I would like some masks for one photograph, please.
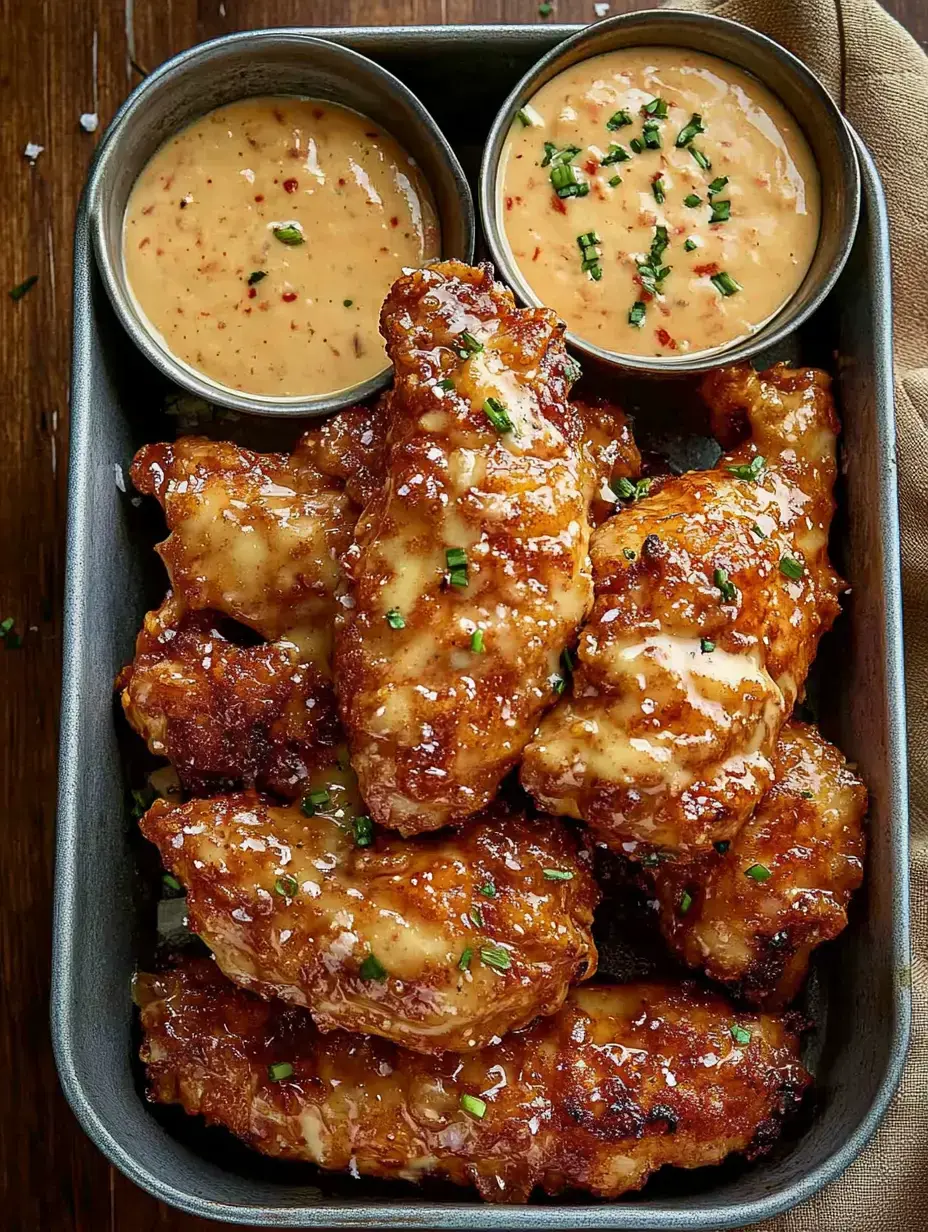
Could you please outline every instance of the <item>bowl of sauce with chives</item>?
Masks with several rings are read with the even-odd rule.
[[[750,355],[798,325],[833,284],[853,240],[859,190],[851,136],[821,86],[787,53],[762,55],[769,41],[729,22],[698,15],[649,13],[617,18],[577,35],[545,58],[518,86],[499,115],[484,161],[480,203],[492,253],[522,299],[552,307],[562,316],[577,349],[629,369],[696,371]],[[829,123],[823,144],[783,101],[784,79],[811,96]],[[756,74],[757,62],[776,65],[775,90]],[[843,201],[832,200],[836,174],[847,191]],[[708,28],[725,55],[714,54]]]

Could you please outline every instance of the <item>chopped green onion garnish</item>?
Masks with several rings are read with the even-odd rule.
[[[471,635],[470,648],[473,653],[484,653],[485,649],[484,633],[482,629],[475,629]]]
[[[645,146],[649,149],[661,149],[661,141],[659,127],[655,121],[648,121],[643,125],[642,138]]]
[[[353,299],[343,299],[343,305],[345,308],[349,308],[353,306]]]
[[[687,238],[684,244],[684,250],[688,252],[695,250],[698,246],[696,242],[691,238]]]
[[[400,629],[404,628],[406,623],[404,618],[398,608],[391,608],[386,614],[385,618],[389,626],[394,629]]]
[[[622,499],[635,501],[648,494],[651,482],[650,478],[643,478],[633,482],[624,476],[610,482],[611,489]]]
[[[9,296],[13,301],[17,301],[23,298],[28,292],[38,282],[38,275],[32,275],[19,284],[13,287],[9,292]]]
[[[471,947],[466,947],[462,953],[458,963],[458,970],[465,971],[469,970],[470,964],[472,957],[473,951]]]
[[[469,910],[469,917],[471,921],[477,928],[484,928],[484,920],[480,907],[475,905]]]
[[[274,890],[280,897],[294,897],[298,889],[298,880],[293,876],[288,874],[282,876],[275,880]]]
[[[253,286],[265,278],[267,275],[266,271],[260,270],[256,270],[250,274],[247,281],[249,286]]]
[[[268,1067],[268,1074],[270,1079],[276,1082],[281,1081],[292,1076],[294,1072],[293,1064],[287,1062],[272,1063]]]
[[[183,888],[179,880],[169,873],[165,873],[162,878],[163,885],[169,890],[175,892],[180,892]]]
[[[532,122],[525,110],[520,108],[517,112],[517,117],[522,125],[522,126],[527,127],[531,126]]]
[[[662,204],[665,200],[664,184],[662,177],[658,177],[651,183],[652,192],[657,203]]]
[[[550,174],[550,179],[553,187],[559,191],[577,183],[576,171],[572,164],[564,162],[552,163]]]
[[[465,359],[484,350],[483,344],[476,339],[473,334],[464,329],[457,337],[457,352],[462,359]]]
[[[688,912],[692,905],[693,900],[691,895],[688,891],[684,890],[679,901],[679,914],[684,915]]]
[[[595,231],[589,231],[578,236],[577,241],[578,247],[582,250],[588,247],[600,244],[601,242],[600,238]]]
[[[634,153],[639,154],[643,151],[644,147],[642,141],[637,138],[632,138],[630,142],[630,147]]]
[[[663,225],[655,225],[655,233],[651,243],[650,256],[652,264],[658,264],[662,254],[669,244],[669,237],[667,227]]]
[[[784,556],[780,559],[779,568],[781,573],[792,580],[797,580],[802,577],[804,570],[804,566],[800,561],[788,556]]]
[[[572,384],[579,380],[582,375],[582,369],[580,363],[573,356],[566,356],[564,362],[564,375],[566,380]]]
[[[358,815],[353,820],[352,825],[356,846],[363,848],[372,845],[374,837],[373,824],[372,818],[367,815]]]
[[[513,423],[504,405],[497,398],[490,397],[485,400],[483,408],[486,415],[497,432],[501,434],[513,431]]]
[[[810,790],[803,790],[800,794],[803,799],[814,799],[814,793]]]
[[[455,388],[454,381],[449,378],[445,378],[438,382],[436,386],[444,391],[450,391]]]
[[[716,648],[715,642],[708,638],[703,637],[701,640],[700,645],[702,653],[712,653]]]
[[[693,139],[697,135],[705,131],[701,117],[698,113],[693,113],[690,121],[680,132],[677,137],[675,144],[678,148],[682,148],[688,145]]]
[[[737,593],[735,585],[729,580],[729,576],[726,570],[721,568],[716,568],[713,575],[714,584],[719,590],[725,602],[732,602],[736,597]]]
[[[632,549],[625,547],[623,550],[623,555],[627,560],[631,561],[636,559],[636,552]]]
[[[448,579],[451,585],[465,588],[468,584],[468,565],[466,551],[460,548],[451,548],[446,550],[446,563],[448,571]]]
[[[709,170],[711,167],[711,162],[705,154],[694,146],[690,145],[689,148],[692,156],[702,170]]]
[[[708,193],[711,195],[717,195],[728,183],[730,179],[726,176],[719,176],[708,184]]]
[[[741,285],[735,281],[726,271],[711,277],[711,281],[716,288],[722,295],[727,297],[736,293],[742,289]]]
[[[628,324],[639,327],[643,327],[646,309],[644,302],[640,301],[636,301],[630,310],[628,316]]]
[[[756,863],[745,870],[745,875],[760,883],[766,882],[772,875],[771,871],[765,866],[759,863]]]
[[[548,166],[557,152],[557,147],[553,142],[545,141],[543,146],[544,150],[544,157],[540,165],[543,167]]]
[[[726,469],[740,479],[747,481],[757,481],[759,478],[765,466],[765,458],[761,455],[755,455],[749,464],[743,464],[728,466]]]
[[[12,629],[15,622],[13,617],[8,617],[0,621],[0,637],[5,637],[10,631]]]
[[[763,540],[766,540],[767,536],[757,523],[751,525],[751,529],[757,536]]]
[[[746,1045],[750,1043],[751,1039],[751,1032],[736,1024],[730,1025],[730,1033],[734,1041],[740,1045]]]
[[[622,181],[620,175],[614,175],[609,179],[608,184],[612,187],[616,187],[621,184]]]
[[[726,854],[730,847],[730,840],[720,840],[713,844],[715,850],[721,855]]]
[[[273,228],[273,233],[276,239],[289,246],[295,246],[304,243],[304,236],[301,230],[296,226],[291,224]]]
[[[611,143],[607,154],[603,157],[601,165],[606,166],[630,160],[629,152],[621,145],[619,144]]]
[[[487,882],[479,887],[479,893],[488,898],[495,898],[497,893],[495,885],[491,882]]]
[[[379,982],[383,982],[387,977],[387,971],[371,951],[366,957],[360,965],[359,970],[360,977],[365,980],[369,980]]]
[[[550,881],[569,881],[573,879],[574,875],[573,871],[548,868],[543,870],[543,878]]]
[[[478,1119],[482,1119],[485,1115],[487,1106],[484,1100],[469,1094],[463,1094],[460,1099],[460,1106],[464,1111]],[[539,13],[542,7],[546,7],[550,10],[550,5],[546,6],[540,6]]]
[[[702,199],[697,194],[689,194],[684,199],[684,205],[689,208],[694,208],[698,206],[702,203]]]
[[[479,952],[480,958],[483,963],[497,970],[502,971],[510,969],[511,963],[509,952],[501,947],[489,946],[491,947],[482,947]]]
[[[718,223],[730,220],[730,200],[715,200],[711,202],[711,210],[710,223]]]
[[[668,106],[665,100],[657,96],[642,107],[643,113],[662,119],[667,118],[668,112]]]
[[[612,132],[618,129],[632,124],[632,118],[628,111],[624,110],[617,110],[609,119],[606,123],[606,127]]]
[[[545,2],[538,5],[538,15],[543,18],[547,18],[553,12],[553,4]]]

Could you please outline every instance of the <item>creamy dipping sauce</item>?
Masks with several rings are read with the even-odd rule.
[[[683,48],[644,47],[618,50],[573,65],[544,85],[517,117],[502,154],[497,183],[503,231],[515,261],[535,295],[564,318],[572,332],[601,348],[622,353],[673,358],[713,349],[753,332],[796,292],[815,254],[820,222],[820,181],[812,153],[795,119],[760,82],[728,62]]]
[[[138,305],[168,351],[189,366],[228,388],[265,396],[296,397],[337,391],[373,376],[389,364],[378,328],[380,307],[388,289],[404,267],[416,267],[440,254],[439,226],[430,190],[412,159],[375,122],[334,103],[288,97],[249,98],[212,111],[167,141],[150,160],[133,188],[126,211],[123,242],[128,283]]]

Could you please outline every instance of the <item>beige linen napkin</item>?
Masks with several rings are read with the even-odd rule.
[[[674,0],[670,7],[703,10],[750,25],[791,49],[819,76],[871,150],[882,176],[890,214],[893,267],[896,415],[902,539],[910,777],[914,1022],[909,1057],[900,1090],[874,1140],[844,1176],[812,1200],[777,1220],[762,1225],[763,1232],[928,1232],[928,58],[906,31],[872,0]]]

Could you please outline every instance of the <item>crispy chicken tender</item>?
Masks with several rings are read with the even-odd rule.
[[[774,757],[775,783],[726,851],[710,851],[691,864],[662,863],[646,873],[658,900],[662,932],[673,950],[690,966],[700,968],[713,978],[731,985],[747,1000],[767,1008],[780,1008],[795,998],[804,980],[813,948],[839,934],[847,924],[846,905],[862,881],[864,848],[863,821],[867,806],[867,790],[840,753],[811,726],[791,721],[782,730]]]
[[[143,834],[158,846],[164,865],[186,885],[189,925],[211,947],[224,973],[265,997],[278,997],[308,1008],[322,1031],[340,1028],[377,1034],[421,1052],[468,1051],[561,1006],[571,982],[595,973],[597,957],[590,930],[598,894],[588,859],[562,822],[548,818],[530,822],[499,803],[461,830],[410,840],[371,831],[350,774],[332,769],[316,781],[327,785],[309,798],[322,801],[309,822],[297,806],[281,807],[253,794],[239,794],[177,806],[158,800],[140,822]]]
[[[511,293],[493,281],[489,267],[473,268],[451,260],[398,278],[384,304],[380,324],[396,374],[390,409],[384,482],[360,520],[349,565],[352,583],[345,623],[336,636],[336,665],[341,711],[363,795],[376,819],[406,834],[435,829],[473,814],[492,798],[505,773],[514,766],[542,711],[554,700],[560,654],[573,637],[592,599],[588,562],[588,465],[579,416],[566,400],[573,367],[563,346],[564,325],[547,309],[516,310]]]
[[[300,795],[313,768],[331,762],[341,737],[331,679],[315,665],[301,662],[297,647],[289,641],[242,646],[231,639],[238,630],[217,612],[184,610],[171,593],[159,609],[147,614],[137,641],[135,660],[120,673],[116,683],[127,719],[154,755],[168,758],[185,790],[194,794],[214,794],[244,783],[288,797]]]
[[[653,1172],[666,1165],[690,1168],[717,1163],[733,1152],[758,1155],[776,1139],[783,1115],[795,1105],[808,1083],[791,1020],[737,1011],[724,997],[687,985],[637,984],[576,988],[558,1013],[471,1055],[418,1056],[379,1039],[340,1032],[321,1038],[306,1012],[257,999],[228,983],[208,960],[199,960],[162,975],[140,975],[135,989],[144,1035],[141,1049],[151,1101],[176,1104],[228,1129],[265,1154],[365,1175],[418,1180],[430,1175],[473,1186],[490,1202],[525,1202],[537,1186],[552,1194],[576,1187],[610,1199],[642,1186]],[[733,1039],[733,1026],[750,1035],[744,1044]]]
[[[792,370],[780,365],[763,374],[737,367],[712,373],[703,386],[722,441],[733,440],[746,419],[752,435],[723,456],[716,469],[658,480],[649,494],[597,529],[591,545],[596,594],[594,609],[581,635],[572,692],[543,721],[524,755],[521,781],[543,809],[586,820],[599,840],[616,849],[635,841],[692,855],[734,835],[773,781],[773,752],[780,729],[803,685],[820,637],[837,616],[840,581],[827,559],[827,535],[834,508],[836,419],[827,375],[812,369]]]

